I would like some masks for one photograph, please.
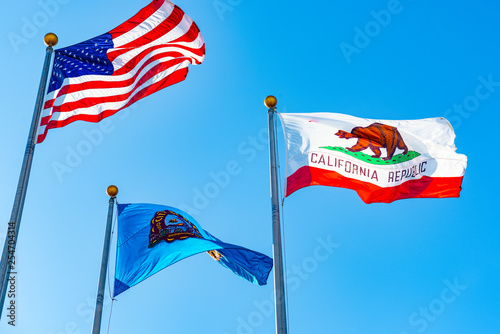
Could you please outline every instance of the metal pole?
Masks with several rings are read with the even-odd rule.
[[[98,291],[96,301],[96,305],[94,319],[93,329],[92,334],[99,334],[100,332],[102,313],[104,294],[106,277],[108,262],[111,231],[112,224],[113,208],[116,196],[118,192],[118,188],[112,185],[107,188],[107,194],[110,196],[106,229],[103,250],[100,272]]]
[[[274,115],[276,109],[277,99],[273,96],[268,96],[265,100],[265,104],[268,108],[269,143],[270,161],[271,194],[272,214],[273,240],[274,275],[275,312],[276,320],[276,334],[287,334],[286,306],[283,268],[282,248],[280,222],[279,203],[278,184],[276,168],[277,164],[276,159],[275,148]]]
[[[44,36],[44,40],[47,46],[45,59],[40,82],[34,111],[21,170],[14,202],[9,222],[0,265],[0,319],[3,309],[4,302],[7,294],[7,289],[9,278],[15,271],[16,266],[15,253],[17,241],[26,193],[33,157],[41,114],[50,64],[53,48],[57,43],[57,35],[50,33]]]

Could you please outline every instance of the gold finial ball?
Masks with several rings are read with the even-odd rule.
[[[107,193],[109,197],[115,197],[118,193],[118,189],[115,185],[111,185],[107,187]]]
[[[55,46],[58,42],[58,38],[56,34],[52,33],[47,33],[44,37],[44,41],[47,46]]]
[[[276,97],[270,95],[266,97],[264,103],[267,108],[273,108],[277,105],[277,101]]]

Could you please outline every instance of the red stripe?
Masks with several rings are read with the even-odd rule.
[[[169,42],[169,44],[171,43],[188,42],[188,43],[192,42],[197,39],[200,34],[200,31],[197,25],[193,21],[191,26],[187,32],[181,36],[176,39]]]
[[[110,110],[105,110],[97,115],[78,114],[61,121],[55,121],[53,120],[48,123],[43,134],[39,135],[37,139],[37,143],[41,143],[45,138],[49,129],[61,127],[79,120],[91,122],[98,122],[105,118],[110,116],[134,103],[142,98],[166,87],[177,83],[184,80],[186,77],[189,69],[185,67],[174,72],[162,80],[155,83],[137,92],[126,105],[118,109]]]
[[[38,144],[44,141],[45,138],[47,134],[47,132],[42,133],[44,134],[38,135],[37,140],[36,144],[37,143]]]
[[[40,126],[44,126],[44,125],[48,124],[49,120],[50,122],[51,115],[47,116],[42,117],[41,121]]]
[[[463,176],[457,177],[429,177],[425,176],[419,179],[411,180],[405,182],[398,186],[385,188],[377,186],[373,184],[346,177],[336,172],[308,166],[303,166],[293,174],[287,178],[287,183],[286,196],[290,195],[297,190],[301,188],[313,185],[319,185],[346,188],[355,190],[363,201],[368,204],[377,202],[388,203],[401,199],[412,198],[425,198],[431,197],[436,198],[459,197]]]
[[[54,103],[56,99],[57,98],[66,94],[70,90],[72,86],[70,85],[66,85],[62,87],[61,88],[53,99],[49,100],[47,100],[44,104],[44,109],[52,108]]]
[[[112,36],[113,39],[124,34],[133,29],[140,24],[160,8],[165,2],[165,0],[154,0],[154,1],[142,9],[135,15],[130,19],[125,22],[109,32]]]
[[[137,39],[132,40],[128,43],[121,46],[117,49],[108,52],[107,55],[108,59],[112,62],[118,57],[132,49],[138,48],[152,42],[168,33],[180,23],[184,17],[184,13],[179,7],[175,6],[171,14],[156,27]]]

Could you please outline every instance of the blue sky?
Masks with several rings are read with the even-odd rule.
[[[199,25],[206,43],[206,60],[201,66],[191,66],[186,80],[150,96],[101,123],[76,122],[64,128],[51,130],[43,143],[37,146],[17,246],[16,327],[9,326],[4,316],[0,323],[0,333],[74,334],[91,332],[107,210],[106,186],[116,184],[119,188],[118,203],[140,202],[179,206],[195,217],[201,226],[220,239],[272,255],[271,211],[269,193],[269,161],[267,145],[267,111],[262,102],[269,93],[277,96],[279,112],[336,112],[373,119],[414,119],[445,116],[455,128],[457,152],[467,155],[468,163],[460,199],[410,199],[387,204],[364,204],[352,190],[317,186],[301,189],[285,200],[284,213],[286,264],[288,272],[288,312],[290,333],[396,334],[433,333],[499,333],[500,294],[496,287],[500,277],[498,207],[494,195],[498,186],[496,144],[500,90],[499,5],[491,1],[430,2],[426,0],[326,2],[301,2],[232,0],[186,1],[175,2]],[[2,51],[0,57],[2,102],[0,144],[3,160],[0,169],[0,241],[5,239],[46,48],[41,40],[48,31],[59,35],[59,47],[69,46],[113,29],[150,1],[98,1],[44,0],[5,3],[1,16]],[[263,288],[243,281],[214,262],[207,254],[199,254],[169,267],[118,297],[113,306],[109,333],[160,332],[182,334],[253,334],[274,332],[273,279]],[[283,134],[278,124],[280,163],[285,166]],[[107,330],[110,307],[108,294],[103,317],[103,334]],[[217,177],[233,170],[228,180],[215,187]],[[67,167],[63,174],[53,167],[61,164]]]

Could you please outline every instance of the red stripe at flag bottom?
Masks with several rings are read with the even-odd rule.
[[[318,185],[347,188],[355,190],[362,200],[367,204],[376,202],[389,203],[397,200],[411,198],[436,198],[459,197],[463,176],[457,177],[432,177],[424,176],[419,179],[409,180],[399,185],[391,187],[381,187],[371,183],[358,180],[344,176],[334,171],[330,171],[315,167],[307,166],[303,166],[293,174],[287,178],[286,196],[289,196],[297,190],[307,186]]]

